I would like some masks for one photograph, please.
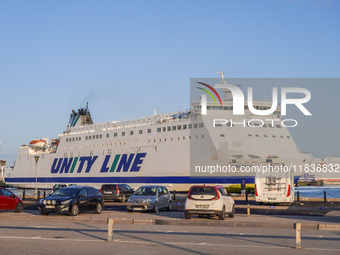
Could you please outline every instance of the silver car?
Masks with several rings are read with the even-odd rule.
[[[170,211],[172,208],[172,204],[171,195],[167,188],[163,186],[155,185],[148,185],[146,186],[142,186],[137,189],[134,193],[128,200],[127,202],[132,204],[127,206],[127,210],[130,212],[133,211],[142,211],[151,210],[157,212],[161,208],[166,208]]]

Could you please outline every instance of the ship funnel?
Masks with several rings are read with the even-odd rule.
[[[87,103],[85,108],[78,109],[78,111],[77,112],[73,110],[72,111],[68,125],[68,129],[74,127],[75,127],[94,124],[93,123],[90,113],[90,112],[88,108],[88,103]]]

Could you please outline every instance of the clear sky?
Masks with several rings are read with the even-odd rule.
[[[62,1],[45,0],[41,1],[2,0],[0,4],[0,88],[1,102],[0,109],[1,123],[0,127],[1,157],[11,162],[15,159],[20,145],[29,143],[32,139],[45,137],[54,138],[66,128],[71,110],[83,107],[88,101],[94,122],[102,122],[151,115],[156,107],[158,114],[190,108],[189,89],[191,77],[218,77],[216,71],[221,67],[228,77],[288,78],[292,77],[315,78],[340,77],[340,1],[330,0],[269,0],[255,1],[251,0],[231,1],[221,0],[123,1],[88,1],[84,0]],[[339,113],[340,85],[328,93],[332,99],[321,98],[320,105],[328,104],[330,108],[337,109],[333,118],[328,119],[322,132],[316,127],[303,136],[303,131],[292,133],[302,151],[312,151],[314,156],[340,156]],[[313,146],[310,136],[320,136],[321,132],[327,142]]]

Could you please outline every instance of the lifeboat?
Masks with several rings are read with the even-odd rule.
[[[38,139],[34,139],[34,140],[30,142],[30,147],[33,149],[39,149],[43,148],[46,144],[46,141]]]
[[[276,155],[270,155],[266,158],[278,158],[278,156]]]
[[[52,145],[54,146],[58,146],[59,144],[59,139],[52,139]]]

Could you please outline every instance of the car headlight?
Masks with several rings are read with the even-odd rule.
[[[73,199],[67,199],[69,200],[65,200],[61,202],[61,204],[65,205],[70,203],[72,200]]]
[[[42,200],[42,202],[45,206],[47,204],[47,200]]]
[[[52,200],[52,205],[55,205],[56,204],[56,200]]]

